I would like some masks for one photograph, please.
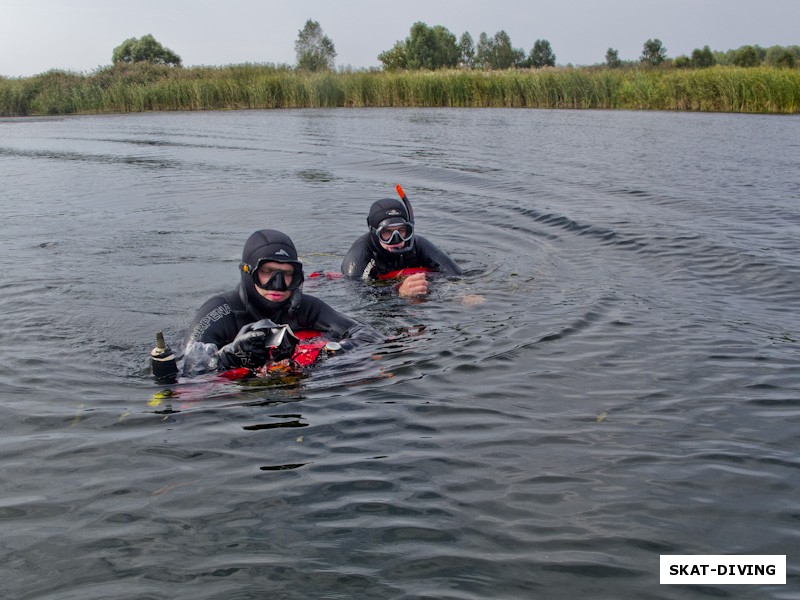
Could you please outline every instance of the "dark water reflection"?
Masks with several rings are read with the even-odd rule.
[[[132,115],[0,121],[0,272],[0,339],[1,595],[5,598],[696,598],[798,598],[800,372],[797,359],[800,330],[800,178],[797,174],[800,122],[796,117],[651,113],[496,110],[333,110]],[[164,391],[148,379],[146,357],[158,329],[179,346],[190,315],[209,295],[234,286],[242,242],[256,228],[277,227],[293,236],[310,270],[338,270],[342,255],[362,229],[369,202],[391,193],[397,181],[410,193],[421,231],[448,251],[468,272],[461,281],[438,280],[427,303],[379,302],[373,294],[340,280],[309,281],[306,289],[385,333],[384,345],[327,361],[306,378],[249,386],[203,382]],[[660,554],[787,554],[787,586],[659,586]]]

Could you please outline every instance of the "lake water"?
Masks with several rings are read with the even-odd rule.
[[[342,109],[145,114],[0,120],[0,356],[0,597],[7,599],[459,599],[604,598],[615,599],[800,598],[800,116],[532,110]],[[193,313],[209,296],[235,287],[242,244],[255,229],[277,228],[293,236],[308,270],[336,271],[352,241],[363,232],[370,202],[394,194],[394,184],[402,183],[414,206],[419,231],[450,254],[467,272],[461,280],[435,280],[427,301],[379,300],[371,289],[340,280],[308,280],[305,290],[384,333],[385,343],[323,362],[304,379],[253,386],[190,383],[164,388],[149,378],[148,354],[158,330],[178,349]],[[787,585],[659,586],[659,556],[669,554],[786,554]]]

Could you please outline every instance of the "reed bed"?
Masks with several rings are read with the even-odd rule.
[[[573,68],[496,71],[435,71],[308,73],[267,65],[236,65],[225,67],[174,68],[149,65],[128,65],[101,69],[89,75],[54,71],[28,78],[0,78],[0,116],[172,111],[346,107],[483,107],[664,110],[763,113],[800,113],[800,69],[718,67],[698,70]]]

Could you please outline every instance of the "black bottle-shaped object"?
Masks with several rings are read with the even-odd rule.
[[[151,352],[151,367],[152,373],[156,380],[160,382],[175,382],[177,376],[178,370],[174,354],[170,348],[166,346],[162,332],[156,333],[156,346]]]

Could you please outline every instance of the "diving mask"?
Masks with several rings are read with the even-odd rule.
[[[387,245],[394,245],[406,242],[413,237],[413,225],[408,222],[389,222],[383,221],[378,227],[374,229],[375,233],[380,241]]]

